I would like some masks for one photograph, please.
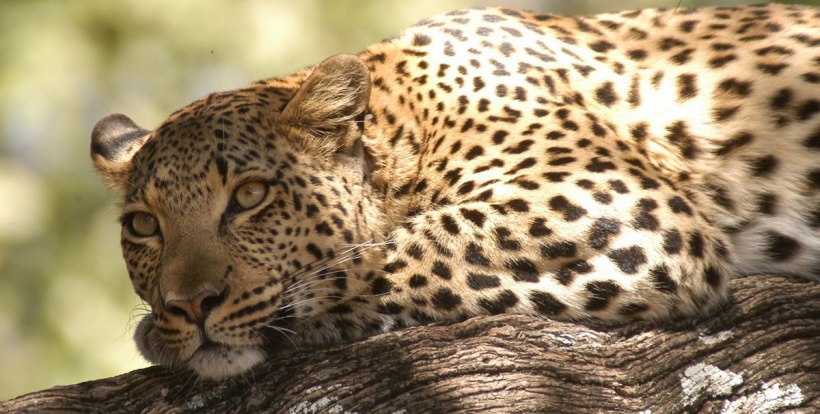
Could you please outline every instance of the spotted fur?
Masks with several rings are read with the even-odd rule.
[[[820,11],[806,6],[764,5],[682,10],[640,10],[586,17],[564,17],[499,8],[456,11],[427,20],[354,56],[339,55],[293,75],[261,81],[237,90],[212,94],[176,112],[154,131],[142,130],[124,115],[112,115],[99,122],[92,135],[92,156],[98,169],[123,195],[122,249],[135,290],[153,309],[140,323],[135,340],[150,362],[193,369],[205,377],[218,378],[241,373],[263,360],[266,352],[301,343],[322,343],[355,338],[405,326],[511,312],[568,320],[629,321],[701,314],[724,300],[728,278],[739,273],[784,272],[817,278],[820,264]]]

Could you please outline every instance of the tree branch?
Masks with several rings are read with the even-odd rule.
[[[92,412],[284,412],[302,413],[531,412],[571,413],[600,412],[633,413],[646,410],[656,413],[701,412],[820,412],[820,283],[781,276],[750,276],[731,281],[733,297],[725,307],[708,318],[653,325],[644,322],[617,328],[595,327],[513,315],[474,318],[454,325],[416,327],[347,344],[277,354],[253,373],[221,383],[198,381],[189,371],[172,372],[155,366],[110,378],[36,392],[0,404],[0,413],[63,411]]]

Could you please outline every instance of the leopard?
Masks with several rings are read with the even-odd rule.
[[[212,93],[174,112],[154,130],[146,130],[122,113],[105,116],[92,128],[90,153],[95,168],[120,197],[121,248],[133,289],[149,309],[134,331],[138,349],[149,362],[214,380],[244,375],[281,350],[340,343],[421,325],[457,323],[484,315],[519,314],[561,321],[607,325],[701,317],[726,304],[731,277],[774,272],[820,280],[820,9],[811,6],[772,4],[698,8],[643,9],[588,16],[565,16],[506,8],[472,8],[431,17],[356,54],[339,54],[289,75],[256,81],[238,89]]]

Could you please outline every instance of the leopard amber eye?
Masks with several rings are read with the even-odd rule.
[[[267,194],[268,187],[265,183],[258,181],[250,181],[239,186],[236,190],[234,196],[237,204],[244,209],[249,209],[254,207],[261,203]]]
[[[135,235],[141,237],[146,237],[154,235],[158,232],[158,222],[155,216],[142,212],[137,212],[130,215],[127,225],[129,230]]]

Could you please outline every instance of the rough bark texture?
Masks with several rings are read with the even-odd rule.
[[[298,413],[537,412],[542,413],[629,412],[675,413],[684,412],[766,413],[775,412],[820,412],[820,283],[777,276],[754,276],[733,280],[731,302],[709,318],[656,325],[636,324],[618,328],[601,328],[512,315],[476,318],[454,325],[411,328],[353,343],[276,355],[252,374],[222,383],[197,381],[189,372],[173,372],[154,367],[110,378],[36,392],[0,404],[0,413],[23,412],[269,412]]]

